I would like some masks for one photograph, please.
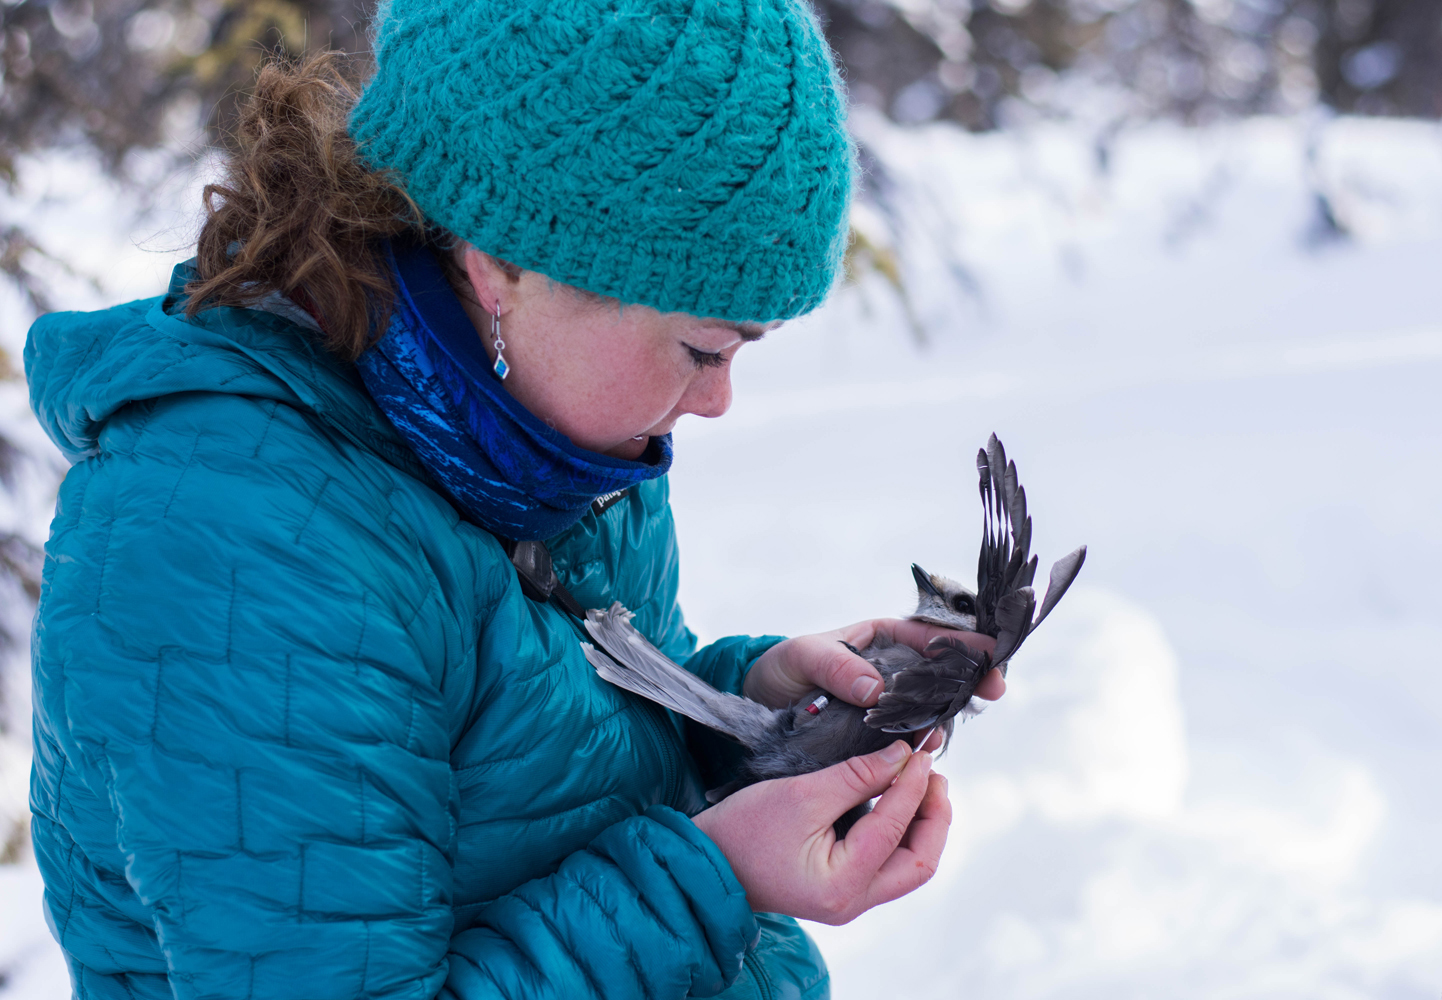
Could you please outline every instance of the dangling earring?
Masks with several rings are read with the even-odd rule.
[[[505,341],[501,338],[500,325],[500,310],[498,299],[492,317],[492,329],[491,333],[496,355],[493,370],[498,377],[504,381],[509,373],[510,367],[502,353],[505,347]]]

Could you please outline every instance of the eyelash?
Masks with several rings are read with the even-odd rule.
[[[724,366],[727,362],[727,358],[720,352],[710,353],[699,350],[689,345],[685,345],[693,362],[698,368],[719,367]]]

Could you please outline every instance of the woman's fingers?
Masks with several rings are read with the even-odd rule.
[[[861,707],[874,707],[884,689],[881,675],[873,665],[853,651],[868,647],[879,634],[922,651],[937,636],[960,642],[978,653],[993,651],[995,639],[975,633],[958,632],[915,621],[895,619],[876,619],[860,622],[829,633],[793,637],[769,649],[749,671],[743,689],[746,696],[774,708],[795,703],[818,687],[839,699]],[[998,674],[985,680],[976,693],[985,700],[996,700],[1005,690],[1005,683]]]
[[[987,701],[994,701],[1001,697],[1006,691],[1006,683],[1000,669],[993,668],[975,689],[974,696]]]
[[[993,637],[977,633],[956,631],[909,619],[875,619],[854,624],[836,632],[845,642],[858,649],[868,647],[879,634],[923,652],[934,639],[942,638],[954,642],[958,641],[978,654],[993,652],[996,642]],[[840,646],[847,655],[834,657],[823,666],[824,672],[816,676],[817,685],[860,707],[870,707],[880,698],[882,684],[880,676],[870,664],[859,656],[850,655],[845,646]],[[977,690],[978,696],[986,700],[995,700],[1005,694],[1005,682],[999,671],[992,671]]]
[[[879,868],[867,891],[866,908],[895,899],[912,891],[929,880],[935,872],[946,842],[952,815],[948,797],[946,778],[933,772],[929,778],[926,793],[898,847]]]
[[[883,793],[873,809],[854,824],[845,839],[832,846],[832,860],[836,867],[854,876],[864,876],[863,885],[873,880],[873,876],[896,850],[907,832],[927,792],[932,757],[927,753],[913,754],[893,784]],[[863,761],[868,758],[853,758],[853,761]]]
[[[814,662],[811,679],[818,686],[842,699],[860,707],[869,707],[875,704],[881,693],[883,682],[880,674],[873,665],[850,649],[844,640],[830,641]]]
[[[898,851],[882,866],[883,870],[897,863],[902,851],[908,852],[920,859],[930,858],[939,859],[946,842],[952,817],[951,805],[948,796],[948,784],[945,777],[933,771],[929,776],[926,792],[914,818],[902,840]]]
[[[818,687],[841,699],[863,707],[874,705],[882,690],[882,679],[877,669],[847,646],[861,648],[870,642],[853,627],[829,633],[795,637],[778,644],[766,652],[749,671],[744,686],[746,696],[772,707],[782,707],[794,703]]]
[[[990,652],[994,650],[996,641],[993,637],[979,633],[953,630],[923,622],[906,619],[902,620],[885,620],[877,622],[877,631],[887,632],[895,641],[909,645],[918,650],[924,650],[933,639],[944,636],[956,640],[979,652]]]
[[[813,818],[829,825],[850,809],[889,790],[912,754],[909,746],[903,740],[897,740],[878,752],[853,758],[795,779],[807,783],[806,802],[814,809]]]
[[[882,750],[813,773],[753,784],[692,818],[726,855],[753,908],[832,923],[845,923],[881,900],[895,897],[922,883],[935,870],[950,818],[944,782],[930,777],[930,754],[912,754],[904,741],[898,740]],[[841,842],[836,840],[831,825],[845,811],[879,795],[875,809],[860,819]]]

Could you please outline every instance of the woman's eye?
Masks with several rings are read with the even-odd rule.
[[[687,344],[686,348],[689,353],[694,364],[699,368],[724,366],[727,362],[727,358],[721,352],[711,353],[700,350]]]

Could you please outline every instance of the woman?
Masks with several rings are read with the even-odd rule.
[[[808,638],[728,637],[699,650],[676,605],[677,559],[665,482],[672,426],[683,415],[721,416],[730,402],[729,364],[738,349],[825,296],[843,243],[851,163],[834,72],[813,22],[789,0],[732,0],[705,6],[394,1],[379,28],[376,72],[357,103],[331,61],[262,71],[227,183],[213,190],[196,260],[180,267],[167,296],[92,314],[48,315],[34,327],[25,358],[37,415],[75,464],[60,491],[35,642],[34,844],[47,885],[46,910],[81,997],[632,997],[825,995],[825,964],[791,917],[841,921],[919,886],[936,866],[950,817],[943,782],[905,743],[811,776],[757,784],[706,810],[702,792],[723,777],[726,755],[674,718],[601,682],[588,667],[566,611],[527,594],[507,553],[517,540],[544,540],[565,590],[587,608],[622,600],[656,644],[716,686],[782,705],[817,684],[859,705],[875,702],[878,675],[837,640],[864,647],[879,630],[921,647],[936,629],[883,619]],[[877,809],[837,843],[830,822],[857,802],[880,794]]]

